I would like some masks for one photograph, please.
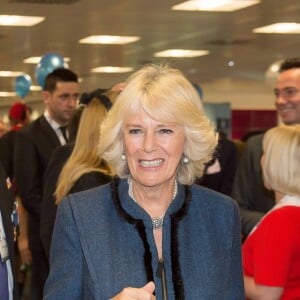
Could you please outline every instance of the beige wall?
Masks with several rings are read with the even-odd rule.
[[[232,109],[275,109],[274,102],[273,90],[273,86],[267,83],[253,80],[233,79],[228,78],[218,80],[201,84],[204,94],[204,101],[209,102],[215,103],[224,102],[230,102]]]

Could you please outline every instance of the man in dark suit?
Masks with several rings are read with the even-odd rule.
[[[70,70],[62,68],[58,68],[47,76],[45,82],[42,94],[45,107],[45,112],[36,120],[21,130],[17,132],[15,143],[15,176],[17,187],[25,208],[28,212],[29,216],[29,245],[32,255],[32,267],[30,300],[38,300],[42,299],[44,285],[48,272],[48,265],[41,241],[40,234],[40,216],[44,185],[43,178],[50,157],[55,148],[66,143],[67,136],[64,129],[69,121],[76,106],[79,96],[79,87],[77,75]]]
[[[8,180],[4,170],[0,163],[0,211],[1,215],[0,220],[0,239],[1,249],[0,254],[1,258],[0,265],[1,263],[0,278],[0,299],[3,300],[13,299],[15,300],[19,299],[17,283],[15,279],[14,260],[14,237],[13,226],[11,217],[13,209],[14,200],[14,196],[11,190],[10,184]]]

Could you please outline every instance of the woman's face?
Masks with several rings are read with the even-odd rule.
[[[152,187],[164,184],[175,178],[177,167],[181,159],[184,150],[185,138],[184,128],[180,125],[176,123],[163,123],[153,120],[143,111],[139,114],[128,116],[124,123],[123,133],[124,147],[126,157],[130,172],[134,180],[143,185],[148,187]]]

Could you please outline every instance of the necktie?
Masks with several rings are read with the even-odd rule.
[[[2,262],[1,258],[0,261],[0,299],[3,300],[7,300],[9,299],[8,282],[8,275],[7,271],[6,262]]]
[[[61,131],[64,138],[66,142],[68,142],[67,131],[67,126],[62,126],[58,128],[61,130]]]

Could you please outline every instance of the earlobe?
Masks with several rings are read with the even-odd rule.
[[[44,104],[48,104],[50,95],[51,94],[47,91],[42,91],[42,96]]]

